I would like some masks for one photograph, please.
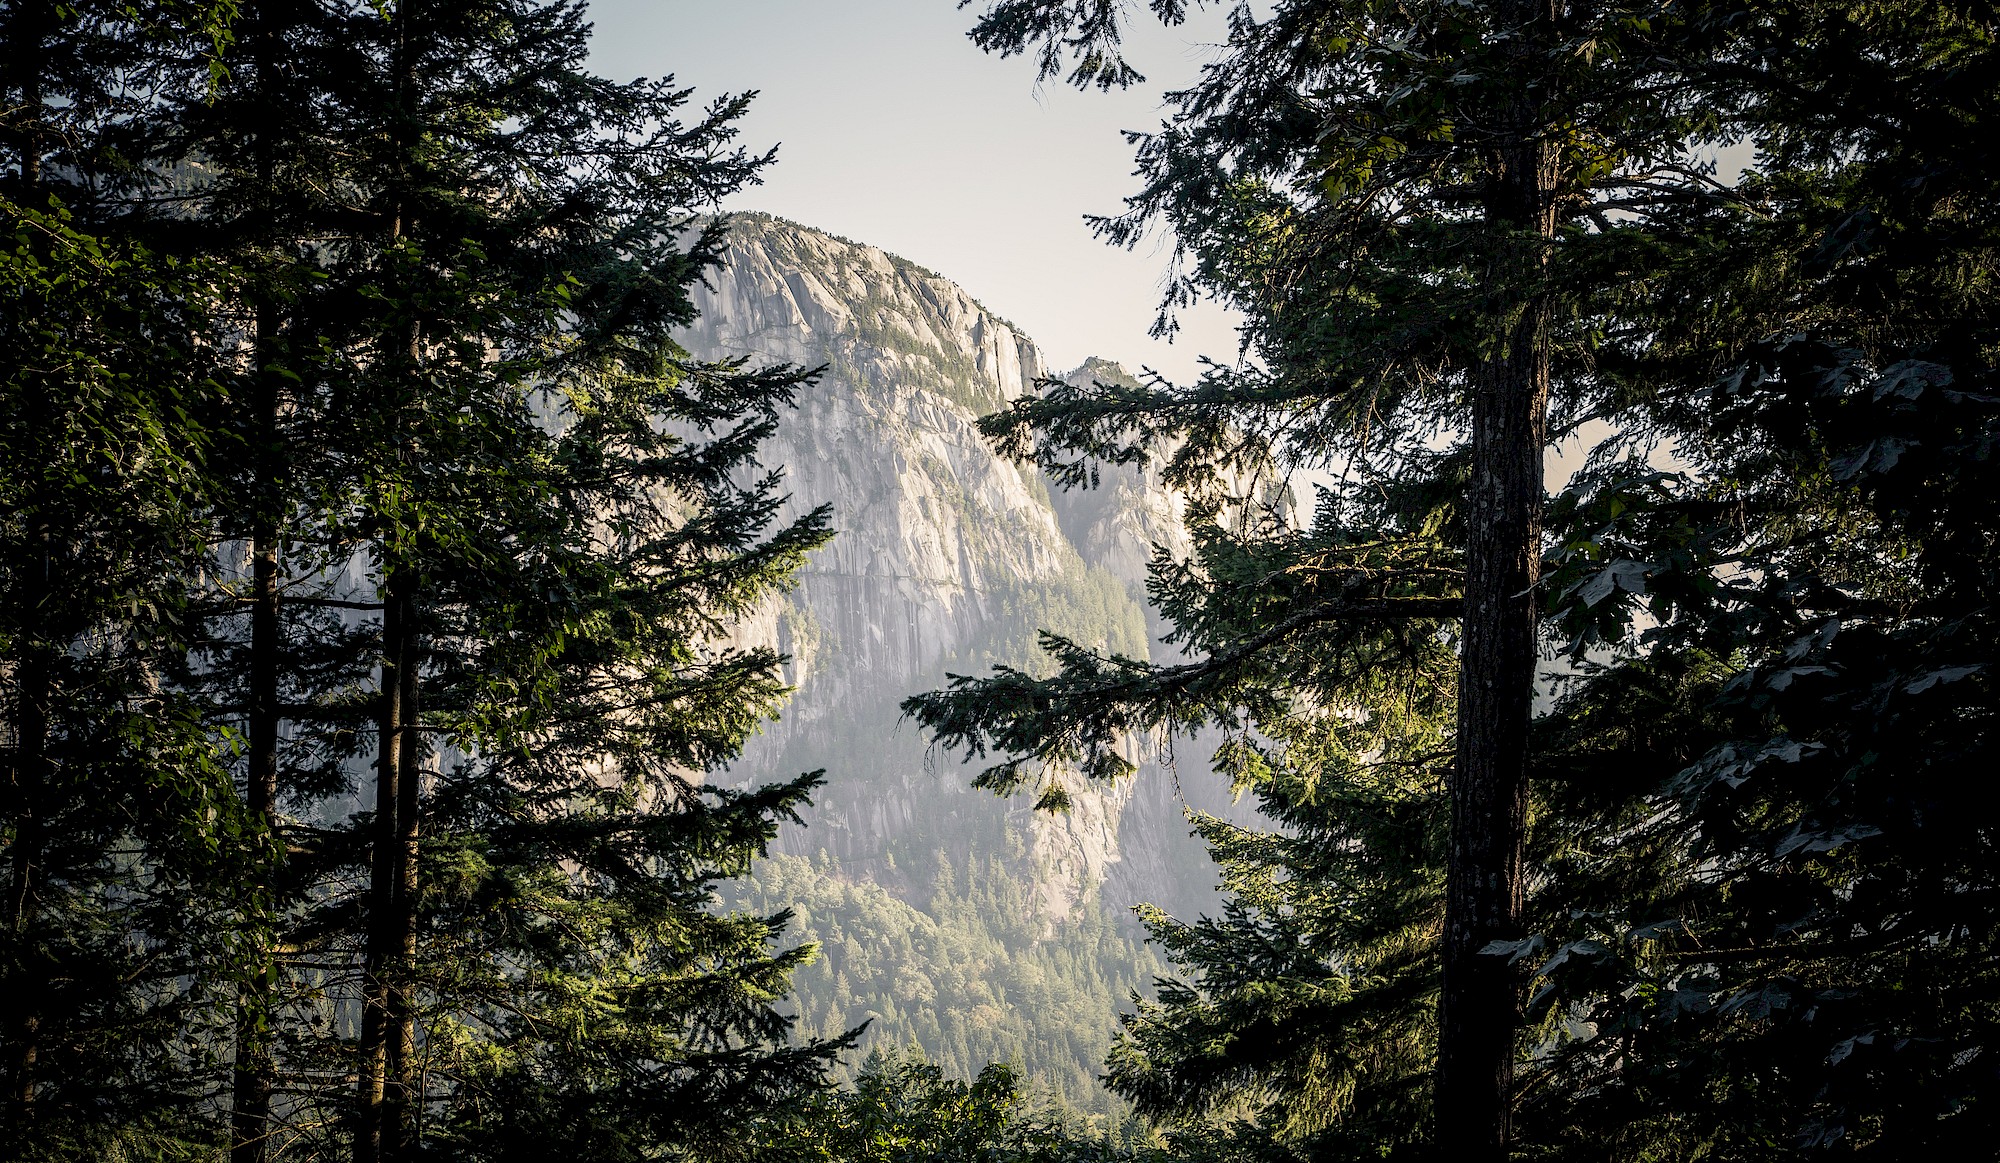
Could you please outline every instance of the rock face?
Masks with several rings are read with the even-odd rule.
[[[1187,558],[1192,548],[1184,523],[1185,501],[1161,482],[1158,465],[1102,466],[1096,488],[1056,491],[1052,505],[1067,537],[1085,557],[1108,570],[1142,594],[1148,565],[1156,548],[1164,548],[1178,560]],[[1136,388],[1139,382],[1119,364],[1094,357],[1060,378],[1079,388],[1093,382]]]
[[[832,505],[838,537],[807,566],[798,590],[740,631],[746,640],[773,643],[794,657],[790,678],[800,689],[781,719],[755,743],[740,769],[777,776],[788,767],[829,769],[825,809],[784,846],[820,848],[886,882],[896,878],[877,863],[929,815],[1004,812],[1033,856],[1040,900],[1056,921],[1101,887],[1111,866],[1123,859],[1119,822],[1131,788],[1072,788],[1077,806],[1067,817],[1053,817],[967,793],[957,765],[928,763],[913,728],[897,722],[896,704],[910,693],[943,684],[947,670],[974,674],[997,662],[1031,666],[1035,630],[1050,627],[1096,645],[1135,654],[1148,650],[1142,601],[1145,566],[1154,540],[1184,548],[1177,502],[1135,469],[1109,473],[1101,489],[1053,496],[1037,470],[995,457],[973,421],[1027,391],[1047,372],[1034,343],[948,280],[882,251],[760,215],[736,220],[728,265],[698,299],[701,320],[682,340],[698,356],[827,367],[762,453],[763,463],[786,471],[787,518],[818,504]],[[1116,365],[1094,360],[1071,375],[1126,376]]]
[[[1110,470],[1098,490],[1053,495],[1038,470],[996,458],[975,427],[976,418],[1029,391],[1047,372],[1035,344],[945,278],[881,251],[763,215],[736,218],[727,265],[698,297],[700,320],[682,339],[696,357],[826,367],[760,454],[764,465],[785,470],[786,518],[828,503],[838,536],[809,562],[797,590],[738,629],[740,641],[773,644],[790,655],[795,698],[745,753],[733,776],[756,781],[824,767],[829,781],[802,828],[786,829],[779,851],[818,861],[849,883],[875,885],[921,911],[933,880],[992,857],[1023,882],[1049,940],[1080,915],[1148,900],[1185,914],[1213,900],[1213,870],[1188,829],[1174,781],[1153,770],[1120,787],[1075,787],[1071,813],[1054,817],[967,787],[973,769],[928,752],[914,727],[900,722],[899,701],[945,683],[948,674],[1047,664],[1034,642],[1039,628],[1133,656],[1157,649],[1142,603],[1146,564],[1156,543],[1185,554],[1179,502],[1141,469]],[[1071,377],[1125,377],[1117,365],[1092,360]]]

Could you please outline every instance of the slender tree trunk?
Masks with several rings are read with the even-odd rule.
[[[11,843],[7,920],[18,938],[27,937],[36,922],[43,842],[40,812],[49,790],[48,742],[54,675],[45,638],[33,631],[41,626],[51,584],[50,533],[45,521],[39,526],[40,568],[24,579],[16,641],[21,647],[14,660],[17,700],[14,710],[15,752],[9,791],[16,807],[16,823]],[[14,9],[7,33],[12,60],[5,65],[10,81],[0,99],[18,97],[18,131],[12,135],[20,172],[15,183],[21,203],[32,208],[42,195],[42,136],[39,121],[44,103],[42,68],[54,14],[47,0],[23,0]],[[41,1044],[41,988],[32,980],[22,983],[27,994],[12,999],[14,1014],[6,1055],[10,1076],[6,1100],[18,1120],[31,1116],[37,1096],[37,1073]],[[40,433],[52,430],[47,417],[30,416],[30,431]],[[24,952],[24,968],[35,964],[32,948]],[[45,405],[37,398],[34,411]]]
[[[414,980],[416,964],[418,869],[421,809],[421,736],[415,728],[420,669],[413,580],[405,570],[395,570],[385,586],[383,700],[374,856],[371,878],[362,1042],[362,1080],[355,1147],[356,1163],[391,1163],[412,1155],[416,1109]]]
[[[354,1143],[354,1163],[375,1163],[382,1158],[388,1058],[387,1043],[393,956],[401,947],[394,919],[401,861],[398,810],[402,799],[403,673],[408,660],[401,576],[394,572],[385,580],[375,816],[368,910],[369,923],[363,971],[363,1006]]]
[[[372,1122],[364,1111],[364,1128],[374,1128],[366,1145],[357,1137],[357,1158],[392,1163],[414,1152],[415,978],[419,882],[422,734],[416,729],[421,666],[418,589],[415,575],[405,567],[392,567],[385,588],[382,750],[386,761],[393,754],[394,783],[378,786],[378,813],[370,900],[369,963],[376,967],[370,980],[370,1005],[380,1017],[372,1032],[364,1022],[364,1052],[374,1079],[364,1076],[364,1105],[373,1108]],[[420,368],[420,330],[412,322],[403,354],[412,384]],[[414,462],[414,445],[406,437],[397,455],[406,465]]]
[[[1458,1163],[1491,1163],[1508,1157],[1515,1041],[1520,1018],[1519,983],[1505,958],[1480,954],[1489,943],[1519,937],[1523,901],[1522,866],[1528,801],[1527,748],[1538,647],[1538,597],[1549,364],[1549,304],[1542,286],[1553,231],[1554,151],[1541,132],[1537,94],[1528,90],[1508,109],[1509,137],[1495,152],[1484,211],[1496,246],[1487,274],[1487,302],[1502,324],[1495,349],[1475,372],[1472,406],[1472,471],[1464,510],[1467,529],[1466,586],[1455,764],[1450,781],[1450,822],[1436,1104],[1438,1157]],[[1545,0],[1515,0],[1504,6],[1521,42],[1532,42],[1553,17]],[[1518,76],[1528,78],[1536,62],[1523,58]]]
[[[396,781],[379,787],[369,941],[371,1026],[364,1023],[364,1074],[360,1132],[356,1136],[356,1163],[395,1163],[413,1154],[414,984],[421,786],[417,769],[420,741],[414,729],[418,674],[415,580],[404,568],[392,567],[386,584],[384,700],[394,714],[393,730],[386,711],[380,745],[385,766],[393,762]],[[393,246],[408,231],[408,153],[413,112],[410,40],[411,0],[403,0],[395,8],[392,45],[394,78],[392,202],[388,241]],[[384,367],[402,366],[412,388],[410,403],[415,404],[422,360],[420,324],[412,318],[401,349],[384,343]],[[391,439],[406,463],[415,455],[400,401],[396,402]]]
[[[385,1159],[408,1159],[415,1150],[416,1122],[422,1098],[416,1076],[415,1001],[421,812],[422,734],[416,729],[421,659],[416,643],[414,601],[405,597],[406,662],[401,671],[402,694],[400,700],[404,724],[400,748],[401,778],[398,803],[397,871],[392,922],[396,930],[395,970],[388,990],[387,1085],[384,1117]]]
[[[278,765],[282,642],[279,603],[279,541],[284,500],[281,379],[272,368],[279,358],[280,314],[269,287],[255,286],[253,361],[254,409],[252,568],[253,572],[249,682],[247,805],[260,830],[263,849],[256,863],[267,875],[253,890],[255,961],[239,997],[233,1094],[231,1163],[265,1163],[270,1153],[270,1121],[274,1076],[270,1032],[277,980],[275,958],[278,864],[283,858],[278,812]],[[268,214],[272,205],[280,101],[278,23],[271,0],[262,0],[252,7],[247,38],[256,98],[263,110],[253,146],[259,199]]]
[[[260,828],[263,847],[257,866],[267,872],[263,883],[253,886],[255,961],[239,994],[235,1054],[231,1163],[264,1163],[267,1157],[273,1066],[270,1053],[270,1018],[275,988],[274,939],[275,865],[284,850],[278,839],[277,787],[280,722],[279,673],[280,636],[278,579],[279,425],[280,396],[276,376],[266,370],[273,360],[277,313],[266,297],[256,311],[256,506],[252,539],[253,588],[250,647],[247,806]]]

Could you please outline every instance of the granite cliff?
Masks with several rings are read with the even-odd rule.
[[[1042,628],[1131,655],[1160,650],[1142,604],[1146,564],[1156,544],[1184,554],[1179,501],[1143,469],[1116,469],[1093,491],[1054,493],[1037,470],[995,457],[974,420],[1028,391],[1048,372],[1033,341],[943,277],[887,253],[764,215],[736,218],[727,264],[698,298],[701,319],[682,339],[695,356],[826,367],[760,457],[786,473],[787,515],[830,503],[838,536],[809,563],[795,591],[738,629],[739,640],[774,644],[790,656],[794,699],[748,750],[731,777],[754,781],[824,767],[829,781],[802,827],[787,829],[756,891],[761,904],[793,907],[827,955],[799,980],[806,1027],[814,1033],[873,1018],[877,1039],[916,1043],[957,1070],[977,1069],[983,1057],[1017,1057],[1070,1099],[1092,1106],[1093,1078],[1124,995],[1160,969],[1127,916],[1129,905],[1150,900],[1185,916],[1211,903],[1213,871],[1185,820],[1181,788],[1202,794],[1200,808],[1228,810],[1211,777],[1179,783],[1155,768],[1120,786],[1072,787],[1073,810],[1058,817],[966,787],[971,770],[930,752],[896,707],[909,693],[942,685],[948,673],[1043,664],[1034,636]],[[1125,378],[1117,365],[1093,359],[1070,377]],[[1053,973],[1086,982],[1037,991]],[[1018,913],[980,919],[966,910]]]

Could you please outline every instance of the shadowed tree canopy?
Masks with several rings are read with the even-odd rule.
[[[1577,851],[1652,818],[1715,716],[1690,703],[1667,719],[1693,732],[1670,743],[1625,721],[1633,691],[1583,683],[1534,741],[1527,732],[1533,646],[1638,592],[1660,592],[1642,559],[1600,549],[1576,521],[1631,519],[1636,502],[1586,475],[1543,539],[1542,447],[1573,432],[1614,432],[1598,463],[1709,438],[1738,455],[1811,421],[1798,411],[1721,431],[1709,407],[1714,383],[1769,384],[1759,344],[1871,305],[1874,320],[1833,326],[1823,341],[1880,370],[1942,342],[1992,358],[1983,327],[1982,152],[1920,158],[1923,143],[1962,139],[1990,107],[1979,78],[1991,21],[1968,9],[1774,4],[1554,6],[1301,2],[1233,11],[1230,38],[1157,132],[1135,136],[1143,188],[1098,228],[1119,244],[1167,227],[1183,261],[1161,317],[1200,294],[1244,311],[1244,357],[1189,384],[1047,386],[983,425],[1001,448],[1086,487],[1100,464],[1159,457],[1183,489],[1255,499],[1290,471],[1312,469],[1310,521],[1286,520],[1280,508],[1210,505],[1194,561],[1158,561],[1151,590],[1189,659],[1159,666],[1050,641],[1054,673],[998,672],[906,704],[942,743],[993,758],[980,780],[1001,788],[1041,782],[1057,805],[1063,778],[1123,775],[1131,736],[1209,725],[1231,735],[1216,765],[1260,793],[1297,840],[1206,828],[1238,896],[1229,916],[1193,925],[1154,922],[1193,980],[1138,1016],[1112,1079],[1152,1111],[1190,1119],[1244,1101],[1278,1137],[1345,1157],[1437,1142],[1490,1155],[1519,1108],[1532,1142],[1554,1143],[1575,1126],[1577,1151],[1699,1149],[1687,1123],[1720,1125],[1715,1108],[1587,1117],[1594,1084],[1556,1082],[1546,1058],[1577,1015],[1509,980],[1583,899],[1651,899],[1643,871],[1583,859]],[[1137,81],[1118,44],[1136,5],[1015,0],[986,7],[973,39],[1083,88]],[[1706,663],[1662,649],[1679,630],[1639,625],[1629,644],[1680,700],[1743,663],[1726,649]],[[1772,520],[1799,521],[1813,503],[1851,515],[1864,494],[1821,502],[1773,484]],[[1510,369],[1546,383],[1550,422],[1507,408]],[[1630,841],[1650,859],[1686,859],[1696,821]],[[1722,147],[1758,154],[1757,174],[1739,181],[1715,169]],[[1757,1125],[1812,1137],[1804,1105]],[[1443,965],[1443,1027],[1431,1025],[1421,1003]],[[1706,488],[1746,488],[1755,475],[1719,468]],[[1722,576],[1751,567],[1727,555],[1688,570]],[[1434,1070],[1443,1107],[1428,1112],[1420,1077]],[[1474,942],[1452,917],[1497,917]],[[1649,740],[1663,752],[1622,753],[1611,739]],[[1619,1043],[1598,1039],[1584,1056],[1603,1065]],[[1163,1],[1150,16],[1174,24],[1186,6]],[[1618,1068],[1673,1074],[1636,1053]],[[1531,783],[1533,769],[1577,773],[1557,783]],[[1907,238],[1906,259],[1870,263]],[[1489,913],[1496,885],[1516,910]]]

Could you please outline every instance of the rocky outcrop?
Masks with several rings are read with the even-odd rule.
[[[1064,817],[1038,813],[967,790],[967,771],[930,754],[895,709],[904,696],[999,663],[1036,666],[1035,631],[1045,627],[1127,654],[1148,650],[1141,590],[1150,538],[1178,544],[1178,508],[1141,472],[1120,469],[1101,491],[1055,498],[1037,470],[997,458],[975,428],[975,418],[1032,389],[1046,369],[1033,343],[944,278],[878,250],[774,219],[747,215],[734,225],[728,263],[698,298],[700,321],[682,340],[694,355],[826,367],[760,457],[786,473],[787,517],[818,504],[831,504],[838,537],[811,560],[796,591],[740,629],[743,640],[773,643],[793,657],[794,699],[737,766],[747,779],[825,767],[830,782],[805,830],[787,833],[780,846],[801,855],[825,849],[856,875],[903,888],[912,849],[997,845],[1015,849],[1052,924],[1099,891],[1131,846],[1123,821],[1134,787],[1071,787],[1074,808]],[[1123,375],[1114,365],[1095,363],[1072,374]],[[1188,849],[1184,822],[1166,840]]]
[[[1083,556],[1113,573],[1141,595],[1154,551],[1163,548],[1178,561],[1186,558],[1192,550],[1184,522],[1185,499],[1164,485],[1158,462],[1142,464],[1100,466],[1095,486],[1055,491],[1051,504],[1067,537]],[[1137,389],[1139,383],[1125,368],[1109,360],[1093,358],[1060,378],[1080,388],[1094,382]]]
[[[877,250],[765,217],[737,219],[727,267],[698,298],[700,321],[682,340],[695,355],[826,367],[759,458],[785,471],[789,518],[821,503],[832,507],[839,536],[808,565],[798,592],[748,632],[792,652],[800,695],[772,736],[781,741],[873,687],[913,682],[981,637],[995,618],[991,597],[1013,583],[1047,581],[1077,563],[1038,481],[987,451],[974,426],[976,415],[1024,392],[1044,371],[1034,346],[946,280]]]
[[[1112,957],[1124,975],[1153,962],[1129,928],[1128,906],[1147,900],[1183,917],[1213,908],[1215,871],[1184,817],[1190,807],[1234,814],[1228,794],[1205,769],[1181,779],[1155,761],[1120,786],[1067,784],[1073,806],[1064,816],[1032,811],[1027,796],[1004,802],[968,786],[974,770],[933,752],[898,710],[907,695],[1003,664],[1030,669],[1048,665],[1035,640],[1041,628],[1126,655],[1164,655],[1144,608],[1145,570],[1156,545],[1184,557],[1183,505],[1148,467],[1108,467],[1096,489],[1053,493],[1038,470],[996,458],[975,420],[1036,387],[1047,371],[1035,344],[945,278],[880,250],[762,215],[736,218],[726,263],[697,297],[700,319],[681,339],[695,357],[824,367],[759,456],[785,473],[784,519],[830,504],[837,537],[804,568],[797,588],[736,628],[737,642],[774,645],[789,656],[795,695],[726,777],[751,783],[823,768],[828,780],[801,826],[781,832],[778,849],[855,892],[833,897],[897,901],[921,920],[925,909],[960,910],[915,925],[945,932],[964,922],[963,901],[938,887],[997,874],[1011,879],[1010,899],[1030,902],[1039,953],[1100,990],[1120,975],[1077,959]],[[1001,1006],[975,1024],[998,1025],[960,1046],[949,1014],[913,1012],[905,990],[834,961],[798,998],[821,1034],[874,1020],[873,1038],[963,1058],[969,1046],[1050,1046],[1079,1023],[1097,1023],[1092,1053],[1044,1067],[1093,1087],[1127,987],[1055,1014]],[[834,916],[803,898],[767,902],[801,909],[801,934],[843,944],[881,927],[881,916]],[[1068,378],[1129,382],[1118,365],[1093,359]],[[999,977],[1037,978],[1025,959]],[[1106,924],[1128,926],[1106,946]]]

